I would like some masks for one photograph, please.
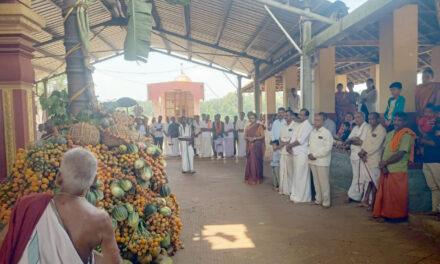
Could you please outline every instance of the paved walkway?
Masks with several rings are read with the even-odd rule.
[[[172,190],[176,194],[182,208],[181,215],[183,223],[182,239],[186,249],[178,252],[173,258],[175,264],[255,264],[338,263],[375,264],[440,263],[440,245],[435,243],[433,239],[420,232],[411,229],[407,223],[393,224],[387,223],[381,224],[369,220],[369,214],[363,209],[342,203],[345,193],[340,190],[332,190],[333,205],[332,209],[323,209],[315,205],[293,204],[287,198],[278,194],[271,189],[270,167],[265,168],[265,183],[256,187],[243,184],[244,170],[244,161],[228,160],[196,160],[195,164],[197,173],[193,175],[180,174],[180,160],[168,159],[168,173]]]

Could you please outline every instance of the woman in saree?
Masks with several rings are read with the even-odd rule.
[[[247,142],[246,155],[247,159],[246,164],[245,183],[253,185],[256,184],[261,184],[263,180],[263,161],[265,150],[265,142],[264,129],[263,125],[259,124],[257,118],[256,114],[252,113],[247,117],[249,117],[250,125],[247,126],[245,130],[245,138]]]

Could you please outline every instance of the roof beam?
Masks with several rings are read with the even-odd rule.
[[[408,0],[369,0],[349,14],[320,33],[310,40],[303,49],[305,53],[309,53],[314,50],[327,46],[338,40],[343,38],[350,32],[361,26],[363,26],[367,23],[371,23],[383,16],[385,14],[392,11],[397,8],[404,5],[410,1]]]
[[[238,76],[246,78],[250,78],[250,76],[238,73],[232,70],[228,69],[224,69],[219,67],[213,66],[208,65],[201,62],[196,61],[170,53],[165,52],[155,48],[150,48],[151,52],[155,52],[170,56],[175,58],[191,62],[192,63],[203,66],[220,71]]]
[[[233,2],[233,0],[227,0],[226,2],[224,18],[219,30],[217,33],[216,39],[215,41],[215,45],[218,45],[220,41],[224,31],[232,6]]]
[[[191,36],[191,18],[190,9],[190,5],[185,5],[187,6],[184,6],[185,27],[186,31],[186,37],[190,38]],[[189,52],[189,58],[192,58],[192,45],[191,41],[187,41],[187,48]]]
[[[154,30],[160,33],[161,32],[165,34],[169,35],[186,40],[188,40],[198,44],[212,48],[219,50],[239,56],[254,60],[259,60],[267,64],[271,64],[271,62],[247,54],[242,52],[240,52],[226,48],[210,43],[199,40],[192,38],[187,37],[183,35],[173,32],[158,28],[157,26],[153,27]]]
[[[162,29],[163,29],[162,23],[158,12],[155,3],[155,1],[151,1],[152,5],[152,10],[151,12],[157,28]],[[169,42],[166,38],[162,32],[159,32],[163,42],[165,46],[168,53],[172,52],[171,51],[171,47]]]
[[[273,6],[273,7],[291,12],[305,17],[311,19],[330,24],[334,24],[336,21],[332,19],[313,12],[304,10],[296,7],[285,4],[282,4],[278,2],[271,0],[256,0],[256,1],[269,6]]]

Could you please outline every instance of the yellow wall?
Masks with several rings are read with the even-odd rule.
[[[319,112],[334,113],[335,111],[334,93],[335,81],[335,50],[334,46],[329,48],[319,50],[319,57],[318,64],[315,69],[314,80],[314,107],[315,113]]]
[[[283,79],[284,86],[283,97],[284,107],[287,107],[287,99],[291,94],[290,88],[295,88],[300,91],[300,87],[298,75],[298,68],[294,66],[292,66],[288,68],[283,72]]]

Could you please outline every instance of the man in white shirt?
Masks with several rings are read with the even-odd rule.
[[[192,122],[190,118],[182,117],[181,125],[179,127],[179,137],[181,153],[182,161],[182,173],[194,173],[194,158],[193,139]]]
[[[168,130],[170,123],[170,118],[167,116],[165,120],[167,121],[163,124],[164,144],[163,151],[163,155],[166,156],[171,155],[172,152],[171,147],[172,141],[171,143],[171,138],[168,134]]]
[[[201,129],[200,116],[197,115],[195,116],[194,117],[193,125],[194,129],[194,145],[195,155],[199,155],[200,153],[201,135]]]
[[[164,137],[163,131],[162,116],[159,116],[157,122],[153,123],[153,124],[154,144],[157,145],[162,151],[163,141],[163,135]]]
[[[226,158],[230,158],[234,156],[234,123],[230,121],[230,120],[229,116],[226,116],[225,119],[224,138],[225,152],[225,156]]]
[[[200,147],[200,151],[199,156],[202,158],[210,158],[212,155],[212,137],[211,133],[212,129],[211,123],[208,119],[207,115],[202,115],[204,118],[201,124],[201,130]]]
[[[245,113],[243,111],[241,114],[240,112],[240,117],[238,121],[237,119],[236,125],[238,136],[238,146],[237,157],[242,158],[246,156],[246,147],[245,132],[244,134],[245,129],[248,124],[248,121],[243,117],[245,117]]]
[[[298,120],[292,135],[291,143],[288,145],[287,149],[293,156],[293,163],[294,169],[292,187],[290,198],[292,202],[298,203],[311,202],[311,197],[310,174],[308,163],[308,147],[310,134],[313,128],[308,119],[309,117],[309,111],[306,109],[302,109],[299,114]]]
[[[347,145],[352,145],[350,146],[351,152],[350,159],[352,167],[353,176],[351,185],[348,191],[348,197],[346,202],[357,201],[361,201],[364,190],[364,186],[360,182],[360,172],[359,174],[360,166],[359,168],[360,163],[359,152],[361,151],[361,147],[368,134],[371,132],[371,126],[365,122],[365,116],[363,112],[355,112],[355,121],[356,125],[353,129],[348,138],[346,142]]]
[[[301,99],[297,92],[296,88],[291,88],[291,94],[288,98],[288,105],[290,109],[291,110],[295,113],[299,113],[301,109]]]
[[[280,165],[279,193],[281,194],[290,196],[292,187],[293,175],[293,169],[294,171],[293,162],[293,155],[288,152],[286,148],[290,143],[292,136],[292,134],[296,124],[294,120],[294,115],[291,110],[287,110],[285,114],[285,119],[286,123],[282,127],[280,137],[279,148],[281,152]]]
[[[278,190],[279,186],[280,172],[280,166],[279,168],[281,154],[280,152],[280,148],[279,144],[282,127],[286,124],[286,122],[284,118],[285,114],[285,109],[281,107],[281,108],[278,109],[277,119],[273,122],[271,129],[270,145],[274,146],[273,147],[272,160],[271,165],[272,163],[273,173],[273,186],[275,190]],[[278,142],[278,145],[275,143]]]
[[[325,120],[327,116],[323,113],[315,114],[314,121],[314,128],[311,133],[309,141],[309,145],[308,156],[310,168],[312,172],[313,180],[316,193],[315,200],[315,204],[321,205],[325,208],[329,208],[331,204],[330,186],[329,177],[329,168],[331,160],[331,153],[333,145],[333,137],[330,131],[324,127]]]
[[[367,135],[361,147],[362,148],[358,155],[360,158],[360,184],[363,184],[363,189],[365,190],[363,202],[358,206],[365,207],[369,207],[373,202],[378,186],[380,175],[379,161],[380,162],[383,150],[383,144],[387,133],[385,128],[380,123],[380,115],[376,112],[369,113],[369,123],[371,127],[371,131]]]

